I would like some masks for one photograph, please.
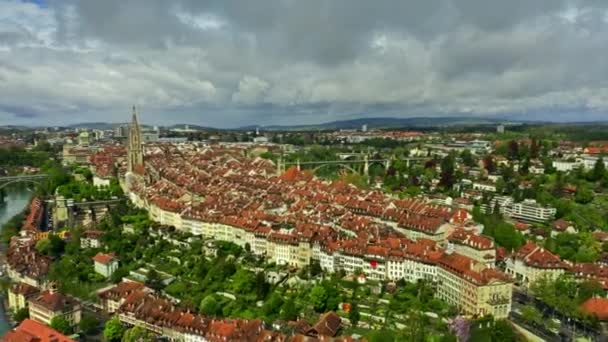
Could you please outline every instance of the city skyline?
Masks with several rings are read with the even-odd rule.
[[[255,124],[306,124],[367,117],[473,116],[506,117],[563,121],[591,121],[604,119],[608,95],[604,82],[607,4],[595,1],[520,1],[506,5],[498,2],[437,0],[424,2],[402,1],[307,2],[265,1],[249,7],[233,1],[124,2],[120,1],[7,1],[0,2],[0,86],[4,95],[0,101],[0,124],[47,125],[99,121],[119,122],[133,102],[141,109],[143,121],[155,124],[189,123],[224,128]]]

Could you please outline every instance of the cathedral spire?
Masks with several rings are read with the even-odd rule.
[[[128,148],[128,171],[131,172],[142,171],[144,163],[143,158],[143,144],[140,127],[138,123],[137,116],[136,107],[133,105],[132,121],[129,127]]]
[[[134,105],[133,104],[132,111],[132,124],[136,124],[137,122],[136,106]]]

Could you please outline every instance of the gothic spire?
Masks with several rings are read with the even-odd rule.
[[[137,106],[133,105],[132,118],[132,123],[137,123],[137,120],[136,107]]]

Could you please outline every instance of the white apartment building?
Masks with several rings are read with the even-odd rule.
[[[492,199],[489,205],[482,206],[482,210],[485,212],[492,212],[497,202],[502,214],[515,219],[520,219],[526,221],[542,222],[554,219],[557,209],[552,207],[544,207],[532,199],[527,199],[521,202],[517,203],[514,202],[513,198],[506,196],[497,196]]]

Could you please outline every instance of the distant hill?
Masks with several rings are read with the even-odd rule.
[[[106,130],[110,130],[116,127],[123,124],[119,123],[115,123],[97,122],[86,122],[84,123],[80,123],[72,124],[65,127],[70,128],[78,128],[89,129]]]
[[[200,130],[220,130],[217,128],[205,126],[202,126],[194,124],[176,124],[174,125],[168,126],[165,128],[170,129],[185,129],[186,125],[187,125],[189,129]]]
[[[268,130],[319,130],[354,129],[360,129],[363,125],[367,125],[368,129],[389,128],[412,128],[448,126],[469,125],[473,125],[496,124],[504,122],[505,120],[497,118],[463,117],[413,117],[411,118],[363,118],[347,120],[334,121],[320,124],[284,126],[277,125],[265,126],[256,126],[252,125],[239,128],[242,129],[254,129],[258,127]]]

